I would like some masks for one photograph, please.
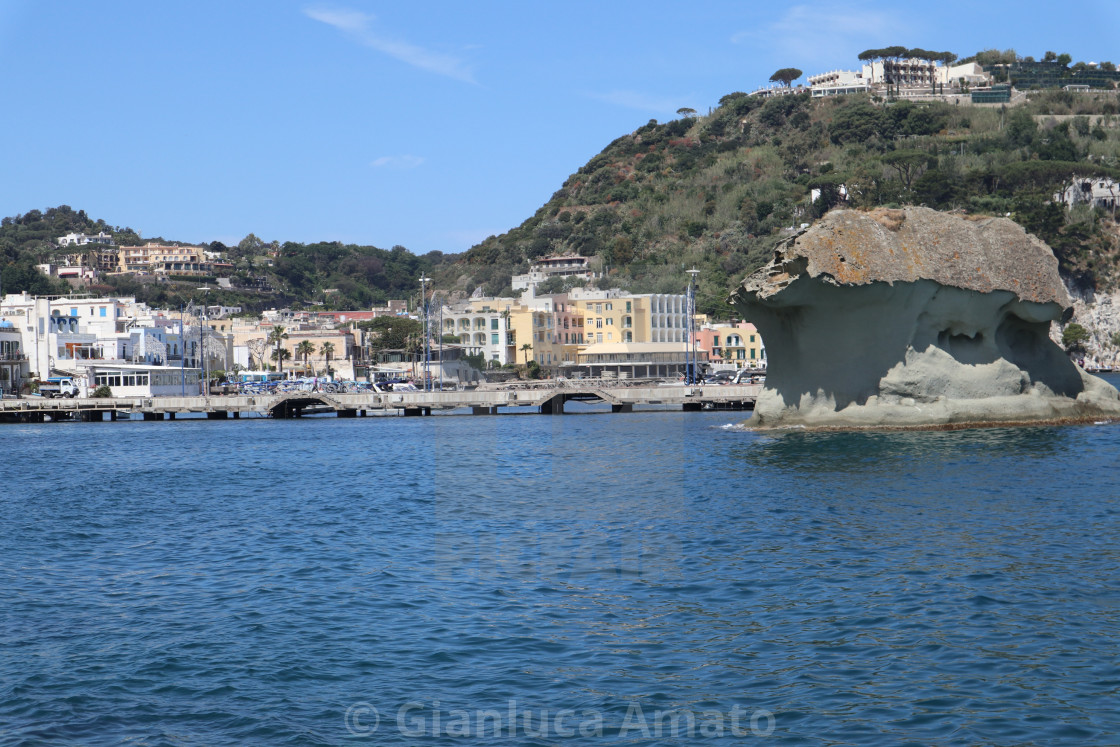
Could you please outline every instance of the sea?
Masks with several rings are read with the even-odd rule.
[[[737,427],[750,413],[654,410],[615,414],[571,404],[564,415],[388,417],[0,425],[4,470],[0,501],[0,745],[701,744],[864,745],[1084,745],[1120,742],[1120,424],[990,428],[946,432],[756,433]]]

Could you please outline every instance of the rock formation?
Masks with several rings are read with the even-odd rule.
[[[1052,322],[1070,314],[1070,300],[1058,274],[1056,259],[1049,247],[1008,219],[972,219],[921,208],[871,211],[836,210],[779,245],[770,264],[748,277],[729,299],[743,317],[756,325],[767,345],[768,376],[750,425],[762,427],[921,427],[998,422],[1029,422],[1120,417],[1120,392],[1078,368],[1048,336]]]

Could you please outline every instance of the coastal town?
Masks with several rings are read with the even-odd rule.
[[[604,282],[603,258],[567,251],[536,256],[525,272],[510,276],[509,293],[498,296],[440,289],[421,273],[413,295],[366,308],[328,310],[315,302],[257,312],[210,302],[211,292],[230,290],[235,264],[215,247],[156,241],[118,243],[110,231],[54,236],[55,258],[37,268],[45,276],[69,283],[74,292],[62,295],[6,294],[0,300],[0,391],[5,396],[146,396],[206,394],[280,381],[377,383],[397,380],[424,389],[463,388],[512,378],[617,380],[730,378],[743,369],[761,373],[767,366],[766,348],[758,329],[746,319],[712,317],[696,311],[695,272],[681,267],[680,293],[633,293]],[[1002,107],[1023,102],[1028,89],[1060,87],[1072,93],[1115,87],[1120,75],[1112,62],[1071,63],[1066,54],[1004,60],[995,50],[958,64],[953,53],[890,47],[861,52],[858,67],[807,75],[807,85],[792,85],[803,71],[786,67],[746,96],[767,98],[803,93],[814,99],[868,94],[881,100],[939,100],[961,105]],[[1057,206],[1115,211],[1120,190],[1112,176],[1077,176],[1049,198]],[[155,308],[133,296],[98,293],[100,278],[122,275],[175,287],[184,302],[177,308]],[[1117,354],[1106,357],[1101,342],[1112,328],[1109,318],[1090,325],[1094,343],[1082,362],[1089,370],[1112,370]],[[848,201],[847,184],[839,183],[831,200],[840,207]],[[275,244],[258,260],[269,265],[280,256]],[[807,193],[808,206],[823,198],[821,186]],[[403,319],[396,335],[387,319]],[[796,220],[780,233],[799,231]]]
[[[555,277],[590,282],[596,275],[585,256],[542,257],[526,274],[511,278],[519,296],[450,299],[428,287],[426,278],[417,278],[420,295],[411,300],[393,300],[380,307],[342,311],[274,309],[253,316],[239,308],[205,304],[209,287],[200,285],[194,293],[199,302],[179,309],[153,309],[131,297],[94,296],[82,291],[82,278],[74,278],[75,293],[65,296],[5,295],[0,302],[0,386],[5,396],[52,395],[48,382],[66,379],[74,386],[62,396],[108,396],[137,397],[205,394],[204,380],[223,391],[277,380],[313,380],[317,383],[407,381],[422,389],[462,388],[512,378],[676,379],[691,372],[694,377],[766,368],[766,349],[755,327],[746,321],[714,321],[694,312],[690,294],[630,294],[618,290],[576,286],[563,293],[538,293],[538,287]],[[209,276],[220,261],[199,247],[164,246],[114,247],[110,235],[58,237],[59,246],[92,246],[109,268],[113,254],[128,272]],[[394,349],[378,343],[393,328],[383,317],[419,332]]]

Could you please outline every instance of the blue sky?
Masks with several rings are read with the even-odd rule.
[[[804,3],[618,1],[366,2],[295,2],[288,0],[196,0],[188,2],[0,0],[0,70],[4,71],[0,213],[6,216],[63,204],[151,236],[194,242],[236,242],[252,231],[267,242],[335,240],[424,251],[458,252],[523,222],[560,187],[565,178],[616,138],[652,120],[667,121],[683,106],[705,113],[726,93],[755,89],[780,67],[797,67],[809,73],[854,66],[861,50],[898,44],[968,54],[994,47],[1040,57],[1047,50],[1070,53],[1075,60],[1120,62],[1120,6],[1114,0],[1065,6],[1050,2]]]

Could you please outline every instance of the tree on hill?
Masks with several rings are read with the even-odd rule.
[[[791,87],[792,82],[802,76],[803,71],[796,68],[782,68],[773,73],[771,77],[769,78],[770,82],[777,82],[788,88]]]
[[[1083,326],[1075,322],[1067,325],[1062,334],[1062,343],[1068,353],[1073,353],[1085,351],[1085,345],[1091,338],[1089,331]]]
[[[920,176],[930,164],[931,156],[924,151],[913,149],[902,149],[885,154],[882,158],[883,163],[891,167],[897,172],[907,191],[911,190],[914,180]]]
[[[683,107],[678,109],[676,113],[684,117],[689,118],[696,116],[697,112],[695,109],[690,108],[686,107]]]

